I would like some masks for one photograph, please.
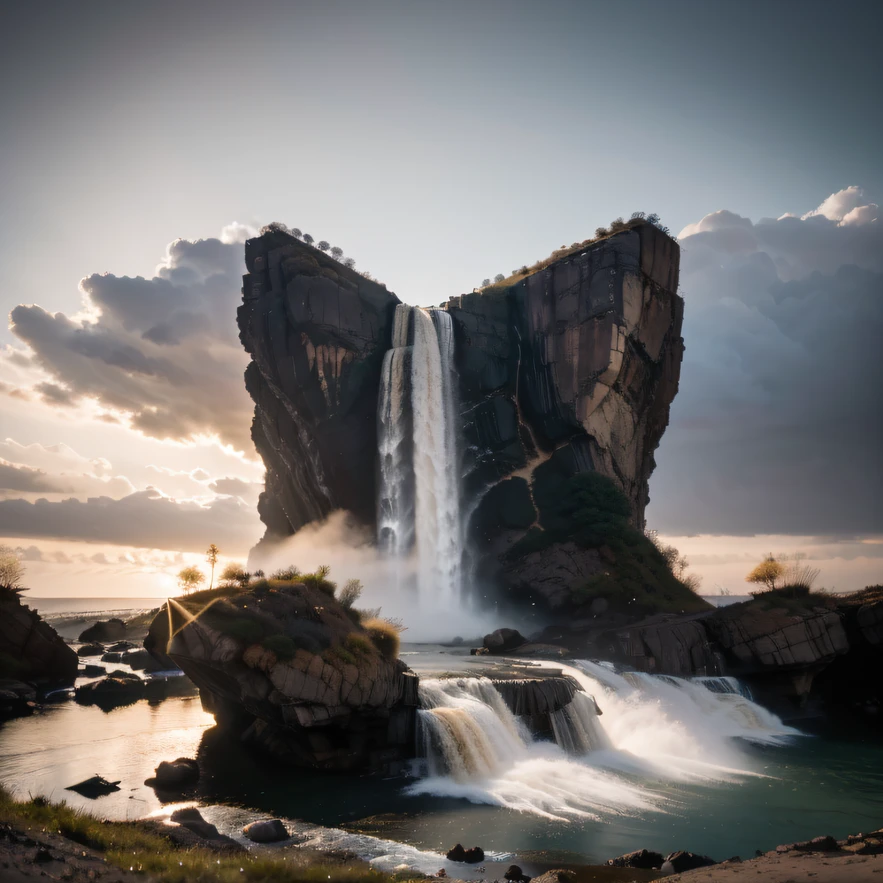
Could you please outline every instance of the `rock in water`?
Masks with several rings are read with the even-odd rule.
[[[527,639],[522,636],[517,630],[508,628],[502,628],[484,636],[483,645],[490,653],[504,653],[508,651],[513,650],[527,643]]]
[[[86,643],[110,642],[117,641],[125,637],[126,633],[126,626],[124,621],[118,618],[113,618],[109,620],[97,622],[83,631],[78,638],[79,641]]]
[[[459,843],[447,852],[446,856],[448,860],[457,862],[475,864],[484,861],[485,855],[483,850],[479,847],[465,848]]]
[[[38,613],[21,602],[18,593],[0,589],[0,678],[4,677],[29,680],[49,680],[72,684],[78,671],[78,656],[50,626],[42,620]]]
[[[284,823],[279,819],[272,819],[270,820],[259,820],[246,825],[243,829],[242,833],[250,840],[257,843],[267,843],[278,842],[289,839],[290,835]]]
[[[69,787],[64,790],[70,790],[80,794],[86,798],[94,799],[120,790],[119,785],[121,781],[109,781],[98,775],[96,775]]]
[[[154,779],[149,779],[144,783],[160,789],[175,790],[184,789],[197,783],[200,777],[199,763],[193,758],[178,758],[172,762],[164,761],[157,766]]]
[[[277,580],[245,592],[231,590],[228,598],[218,599],[196,618],[184,622],[169,643],[167,610],[160,611],[150,628],[151,645],[158,647],[199,687],[204,707],[214,714],[220,727],[294,765],[331,770],[379,769],[411,755],[414,746],[417,704],[417,678],[405,664],[376,647],[368,633],[334,597],[317,586]]]
[[[662,854],[645,849],[641,849],[627,854],[624,854],[613,859],[608,860],[607,864],[614,867],[632,868],[639,869],[657,869],[662,866],[664,859]]]

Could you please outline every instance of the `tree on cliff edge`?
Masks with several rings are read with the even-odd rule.
[[[785,568],[774,556],[770,554],[745,577],[746,581],[751,583],[764,585],[770,590],[775,589],[779,580],[782,576]]]
[[[213,588],[213,580],[215,567],[217,563],[220,552],[219,548],[213,543],[211,543],[206,552],[206,561],[210,564],[211,570],[210,589]]]
[[[5,545],[0,545],[0,588],[9,592],[17,593],[23,590],[21,583],[24,576],[24,566],[19,556],[13,548]]]
[[[178,583],[180,588],[186,593],[188,593],[204,582],[204,575],[196,566],[189,566],[182,569],[178,575]]]

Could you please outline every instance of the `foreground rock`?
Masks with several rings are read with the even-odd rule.
[[[77,673],[78,665],[78,656],[49,625],[42,620],[38,613],[22,603],[18,593],[0,588],[0,677],[22,679],[26,681],[44,680],[62,683],[73,683]]]
[[[0,679],[0,720],[25,715],[32,713],[36,706],[37,693],[33,686],[13,679]]]
[[[94,799],[120,790],[119,785],[121,780],[110,781],[99,775],[96,775],[71,786],[68,786],[65,790],[73,791],[87,798]]]
[[[642,869],[659,869],[665,860],[662,854],[645,849],[635,851],[625,854],[612,859],[608,860],[607,865],[615,867]]]
[[[251,823],[245,826],[242,831],[243,835],[253,842],[260,843],[267,843],[280,842],[289,839],[291,835],[283,822],[279,819],[273,819],[269,820],[259,820]]]
[[[505,653],[516,649],[527,643],[527,639],[516,630],[508,628],[502,628],[484,636],[483,645],[490,653]]]
[[[678,874],[717,864],[714,859],[706,856],[684,851],[677,851],[666,856],[666,857],[660,868],[662,874]]]
[[[357,621],[357,616],[343,608],[330,594],[315,586],[277,582],[217,600],[191,620],[173,603],[171,618],[178,630],[168,642],[169,614],[164,610],[155,618],[147,643],[180,667],[199,688],[204,707],[214,714],[219,725],[238,738],[261,747],[285,762],[327,770],[386,769],[412,754],[417,703],[417,678],[402,662],[381,652]]]

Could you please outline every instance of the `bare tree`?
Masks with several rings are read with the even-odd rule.
[[[11,547],[4,545],[0,545],[0,588],[13,592],[18,592],[23,590],[21,583],[24,576],[25,569],[18,553]]]

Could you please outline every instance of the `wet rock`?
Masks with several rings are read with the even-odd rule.
[[[290,835],[284,823],[279,819],[271,819],[269,820],[258,820],[247,825],[242,829],[242,833],[250,840],[257,843],[267,843],[278,842],[289,839]]]
[[[608,860],[607,864],[614,867],[632,868],[639,869],[659,869],[665,860],[662,854],[645,849],[641,849],[630,853],[624,854],[615,858]]]
[[[811,852],[824,852],[835,851],[840,848],[838,841],[829,834],[824,836],[819,836],[810,840],[792,844],[791,848],[798,851]]]
[[[514,715],[531,717],[542,716],[558,711],[570,704],[575,694],[580,691],[576,682],[568,677],[550,677],[529,679],[519,678],[492,679],[493,684]]]
[[[129,641],[117,641],[106,648],[107,651],[112,652],[121,653],[127,650],[133,649],[136,645]]]
[[[106,668],[103,666],[95,664],[86,664],[81,673],[86,677],[98,677],[106,674]]]
[[[11,679],[1,679],[0,684],[0,720],[27,715],[33,712],[36,706],[37,691],[30,685],[23,682]]]
[[[119,706],[130,704],[143,697],[145,692],[144,682],[136,675],[126,672],[117,671],[111,673],[101,680],[86,684],[77,687],[75,692],[76,702],[88,705],[94,704],[106,711]]]
[[[470,655],[474,656],[487,655],[490,651],[484,647],[478,648],[470,648]]]
[[[466,863],[476,864],[484,861],[485,856],[483,850],[479,847],[465,848],[459,843],[447,852],[446,857],[451,861]]]
[[[508,628],[502,628],[484,636],[483,643],[484,647],[491,653],[504,653],[508,651],[513,650],[527,643],[527,639],[516,630]]]
[[[79,642],[90,643],[94,642],[107,643],[120,640],[126,636],[126,626],[124,621],[118,618],[113,618],[109,620],[97,622],[83,631],[78,638]]]
[[[106,652],[100,657],[100,661],[104,662],[115,663],[119,663],[123,661],[123,653],[119,652]]]
[[[153,672],[161,670],[161,666],[158,662],[146,649],[139,648],[126,651],[121,654],[119,661],[130,666],[133,670],[140,671]]]
[[[103,645],[96,643],[88,643],[78,648],[76,652],[79,657],[100,656],[106,651]]]
[[[524,875],[521,867],[513,864],[506,871],[503,878],[511,883],[530,883],[531,878]]]
[[[185,828],[203,839],[211,841],[231,841],[226,836],[221,834],[217,828],[204,819],[198,809],[193,806],[176,810],[171,813],[170,820]]]
[[[665,875],[681,873],[699,868],[717,864],[714,860],[709,857],[685,851],[677,851],[667,855],[659,870]]]
[[[160,762],[155,771],[155,777],[144,782],[155,788],[169,790],[183,790],[197,783],[200,777],[200,770],[198,762],[191,758],[179,758],[170,762],[164,761]]]
[[[120,790],[119,785],[121,780],[111,781],[107,780],[97,774],[72,786],[68,786],[65,790],[70,790],[90,799],[94,799]]]

